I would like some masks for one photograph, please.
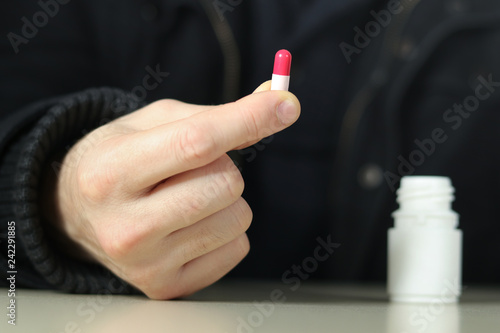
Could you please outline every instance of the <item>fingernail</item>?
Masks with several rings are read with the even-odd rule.
[[[289,100],[285,100],[278,106],[277,111],[277,116],[280,121],[283,125],[288,125],[292,123],[297,119],[299,111],[296,105],[296,104]]]

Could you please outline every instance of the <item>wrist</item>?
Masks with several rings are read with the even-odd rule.
[[[73,225],[75,218],[70,212],[78,212],[71,201],[68,189],[72,187],[68,183],[70,168],[64,162],[63,153],[54,158],[51,162],[46,165],[42,173],[41,189],[40,206],[42,217],[45,222],[45,226],[48,236],[56,248],[74,258],[91,262],[95,261],[90,253],[77,241],[78,236]]]

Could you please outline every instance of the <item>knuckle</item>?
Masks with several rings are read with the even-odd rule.
[[[84,197],[91,201],[98,202],[109,200],[110,198],[122,196],[121,194],[130,192],[130,183],[126,181],[127,177],[126,170],[122,162],[125,155],[123,148],[127,146],[127,142],[128,136],[122,135],[121,136],[107,139],[98,148],[84,156],[77,167],[76,176],[78,188]]]
[[[76,170],[76,179],[79,190],[86,198],[95,201],[102,201],[106,199],[122,185],[121,179],[123,179],[123,167],[119,165],[121,150],[114,149],[114,147],[122,147],[125,139],[122,136],[117,138],[109,139],[106,143],[91,152],[87,153],[80,161]]]
[[[219,246],[219,245],[224,243],[224,237],[220,234],[209,228],[202,228],[195,237],[196,241],[189,246],[185,248],[184,257],[184,262],[187,262],[199,257],[211,251]]]
[[[188,223],[203,213],[204,210],[209,206],[211,202],[210,197],[205,193],[201,191],[194,193],[187,197],[180,198],[176,198],[172,199],[175,204],[172,207],[172,211],[178,219]]]
[[[146,108],[147,108],[154,111],[155,112],[164,112],[174,110],[184,103],[177,100],[171,99],[160,99],[149,104]]]
[[[126,273],[126,280],[146,294],[150,299],[165,300],[182,296],[186,293],[186,289],[180,278],[181,267],[166,265],[136,265]]]
[[[215,165],[213,165],[205,171],[209,177],[207,182],[198,188],[199,189],[188,196],[182,196],[182,198],[174,198],[175,202],[174,208],[178,216],[186,221],[189,221],[201,214],[211,205],[218,201],[222,201],[228,204],[237,201],[242,195],[244,188],[244,181],[240,172],[228,156],[227,160],[223,158],[218,160]]]
[[[162,108],[166,108],[171,107],[174,103],[175,105],[175,100],[171,99],[161,99],[151,103],[150,106],[155,107]]]
[[[247,231],[251,224],[253,218],[253,214],[251,208],[243,198],[239,198],[233,206],[234,213],[235,217],[234,229],[233,231],[236,236],[241,234]]]
[[[150,267],[146,267],[142,268],[134,268],[127,273],[127,280],[134,285],[138,287],[145,292],[148,291],[148,293],[154,293],[154,286],[152,282],[153,278],[154,278],[155,274]]]
[[[96,202],[103,201],[110,195],[116,184],[116,178],[111,169],[99,167],[89,167],[81,166],[77,169],[76,178],[77,184],[81,194],[87,199]]]
[[[226,156],[226,157],[221,159],[220,168],[220,172],[215,173],[218,175],[217,183],[218,187],[224,191],[227,191],[233,199],[237,199],[242,195],[244,188],[244,180],[240,172],[234,163],[230,158]]]
[[[247,235],[244,233],[236,239],[235,240],[233,244],[234,244],[231,252],[233,256],[236,261],[240,261],[249,253],[250,249],[250,244]]]
[[[260,122],[257,114],[250,108],[240,107],[240,110],[243,116],[245,128],[249,136],[249,139],[254,139],[258,137],[259,135]]]
[[[178,160],[182,162],[204,161],[210,156],[214,149],[215,144],[211,135],[206,133],[201,126],[192,121],[189,126],[183,127],[178,134],[178,140],[175,140],[178,149],[174,150],[177,154]]]
[[[169,299],[175,297],[175,291],[173,285],[168,283],[167,279],[161,279],[161,283],[157,281],[161,273],[154,269],[143,268],[141,269],[136,269],[133,273],[128,276],[128,280],[131,284],[135,286],[145,293],[150,299],[163,300]]]
[[[112,238],[109,241],[105,242],[101,242],[101,247],[103,251],[106,255],[108,257],[114,261],[120,261],[127,256],[130,252],[130,251],[126,245],[122,242]]]
[[[104,237],[100,236],[99,241],[100,245],[105,255],[115,262],[123,262],[127,261],[127,260],[137,247],[137,246],[140,241],[140,237],[131,232],[126,235],[122,235],[118,236],[113,231]]]

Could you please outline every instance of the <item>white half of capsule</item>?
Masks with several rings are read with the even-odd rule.
[[[271,90],[277,90],[288,91],[289,89],[290,76],[279,75],[277,74],[272,74],[272,79]]]

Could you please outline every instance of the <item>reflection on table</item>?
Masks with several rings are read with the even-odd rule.
[[[284,284],[247,282],[221,282],[182,300],[166,301],[153,301],[141,296],[79,295],[72,295],[43,291],[20,290],[16,291],[17,313],[16,326],[8,325],[6,317],[0,324],[0,332],[52,332],[56,333],[115,332],[213,332],[221,333],[288,332],[364,332],[417,333],[499,332],[500,322],[500,288],[476,288],[469,286],[465,291],[459,304],[445,305],[437,301],[429,304],[403,304],[389,303],[383,286],[340,285],[324,284],[303,284],[295,290]],[[7,290],[1,288],[0,297],[2,304],[8,303]]]

